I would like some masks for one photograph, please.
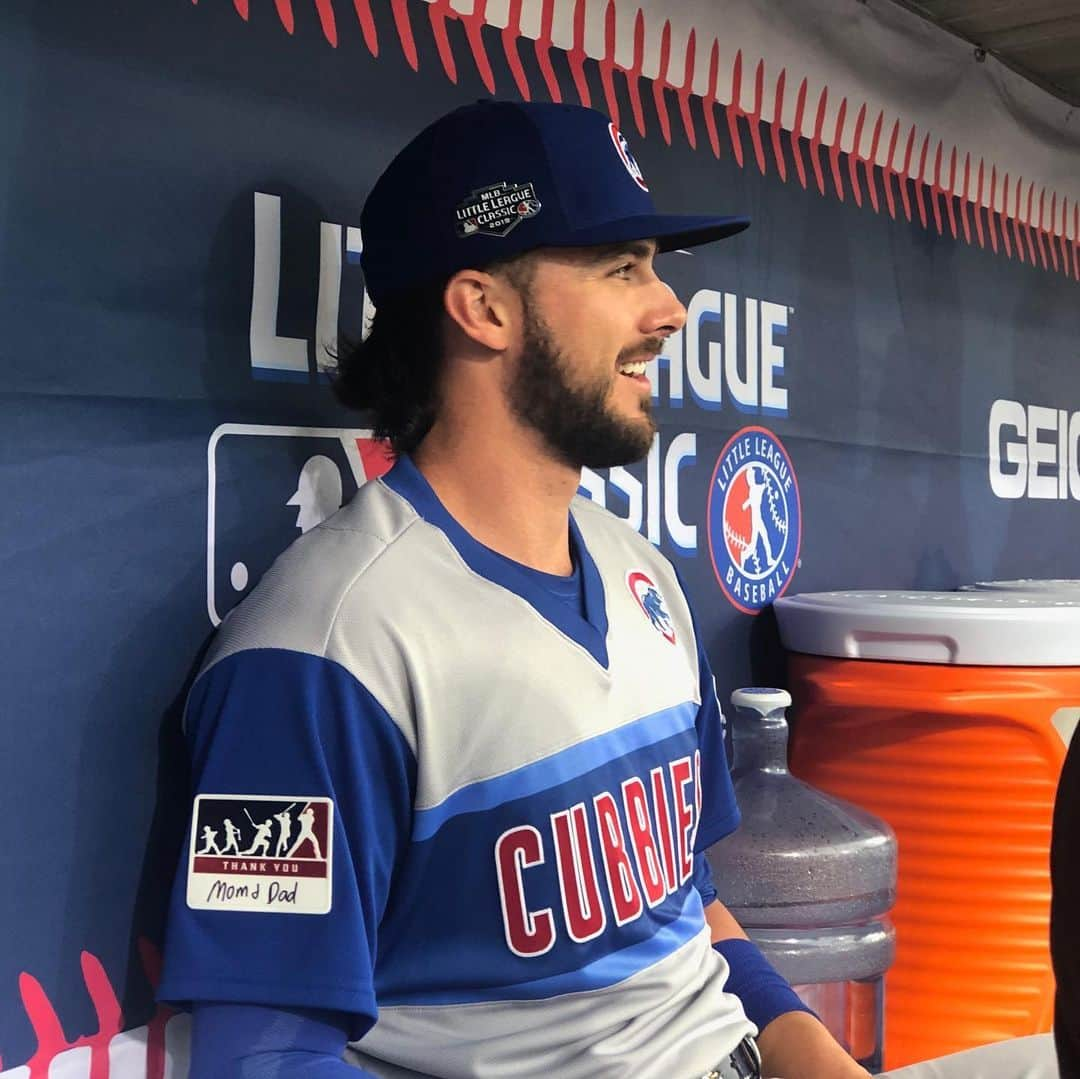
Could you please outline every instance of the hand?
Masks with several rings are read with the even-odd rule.
[[[806,1012],[790,1012],[778,1017],[766,1026],[756,1039],[762,1058],[762,1075],[782,1079],[868,1079],[869,1073],[850,1057],[818,1019]]]

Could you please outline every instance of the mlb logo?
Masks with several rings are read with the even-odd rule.
[[[192,909],[315,914],[328,913],[332,900],[332,834],[333,803],[328,798],[297,796],[227,795],[198,795],[194,805],[188,867],[187,902]]]
[[[215,626],[251,591],[276,557],[294,540],[333,514],[354,495],[360,485],[385,473],[394,464],[387,444],[374,439],[369,430],[238,424],[222,424],[210,436],[208,451],[207,606],[210,619]]]

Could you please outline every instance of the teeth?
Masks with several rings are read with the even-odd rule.
[[[620,373],[631,375],[643,375],[647,367],[647,361],[642,361],[620,364],[619,369]]]

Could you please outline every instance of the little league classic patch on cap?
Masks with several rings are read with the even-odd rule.
[[[544,246],[591,246],[645,239],[657,239],[661,251],[690,247],[731,236],[746,228],[750,220],[741,216],[699,216],[658,214],[645,178],[624,135],[600,111],[568,104],[484,101],[457,109],[433,123],[402,149],[375,183],[360,216],[364,247],[361,258],[367,289],[376,306],[392,295],[448,276],[465,267],[478,267]]]

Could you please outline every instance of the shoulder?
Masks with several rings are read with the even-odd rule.
[[[378,480],[364,484],[345,507],[290,545],[274,562],[252,592],[226,616],[208,653],[204,669],[237,652],[254,649],[280,649],[325,656],[337,616],[353,592],[363,587],[373,568],[399,545],[419,519],[412,507]]]

